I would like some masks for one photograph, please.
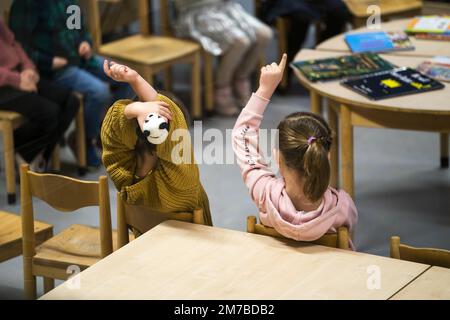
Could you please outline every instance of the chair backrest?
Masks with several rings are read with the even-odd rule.
[[[367,11],[368,6],[373,5],[379,6],[381,11],[381,15],[385,15],[400,14],[414,10],[421,9],[423,5],[422,0],[343,0],[346,5],[353,16],[360,17],[366,17],[370,15]]]
[[[450,251],[442,249],[428,248],[418,248],[406,245],[400,243],[400,237],[396,236],[392,236],[390,240],[390,255],[392,258],[404,260],[414,262],[426,264],[448,268],[450,268]]]
[[[99,1],[94,1],[88,0],[89,20],[89,29],[92,36],[94,47],[98,50],[102,44],[102,32],[99,8]],[[140,28],[140,33],[144,35],[151,35],[151,14],[150,16],[152,1],[145,0],[134,0],[138,2],[138,7],[139,17],[138,17]],[[160,0],[160,14],[159,16],[161,24],[161,31],[164,36],[168,36],[172,35],[169,19],[169,0]]]
[[[326,246],[328,247],[344,249],[349,250],[349,235],[347,227],[339,227],[337,233],[326,234],[318,239],[309,243]],[[288,240],[292,240],[285,237],[279,233],[273,228],[262,225],[257,223],[257,218],[254,216],[247,216],[247,232],[262,235],[270,236],[274,237]]]
[[[23,232],[24,250],[32,250],[32,254],[27,256],[34,256],[34,224],[33,197],[37,197],[59,211],[66,212],[70,212],[88,206],[99,206],[99,211],[100,238],[101,248],[101,257],[105,257],[113,252],[112,241],[112,233],[111,218],[108,183],[106,176],[100,176],[98,181],[83,181],[55,174],[41,174],[33,172],[29,170],[29,165],[25,164],[21,166],[20,176],[22,228]]]
[[[118,240],[118,246],[119,248],[128,243],[129,239],[128,235],[129,229],[133,230],[136,236],[144,233],[161,223],[167,220],[175,220],[195,223],[204,225],[205,223],[202,209],[197,209],[192,212],[185,212],[169,213],[153,210],[145,206],[128,204],[122,200],[120,193],[118,191],[117,198],[117,218]]]

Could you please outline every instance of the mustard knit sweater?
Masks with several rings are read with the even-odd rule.
[[[124,111],[126,105],[132,102],[131,100],[117,100],[108,111],[103,122],[101,130],[101,136],[103,148],[102,160],[107,171],[125,203],[147,206],[153,210],[169,213],[188,212],[198,208],[203,208],[204,218],[207,225],[212,225],[208,198],[200,182],[198,166],[195,162],[191,143],[180,144],[180,141],[172,141],[171,137],[174,130],[181,128],[187,130],[187,125],[183,113],[173,101],[162,95],[158,95],[158,100],[168,103],[172,114],[172,119],[170,123],[169,135],[165,142],[156,146],[156,152],[158,159],[158,163],[155,169],[143,179],[133,184],[136,166],[135,147],[138,138],[136,133],[137,123],[136,119],[128,120],[125,116]],[[171,161],[171,154],[174,147],[181,149],[181,152],[190,152],[192,160],[188,163],[176,164]]]

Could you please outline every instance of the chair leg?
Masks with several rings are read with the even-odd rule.
[[[440,147],[441,153],[440,157],[441,161],[441,168],[449,168],[449,133],[440,133]]]
[[[55,288],[55,283],[54,279],[46,277],[43,277],[44,293],[46,293],[50,291]]]
[[[4,154],[5,170],[6,178],[7,200],[8,204],[13,204],[16,202],[15,181],[14,151],[13,125],[11,121],[3,121],[2,125],[3,127],[3,138]]]
[[[195,119],[201,119],[202,115],[201,94],[201,78],[200,73],[201,75],[200,68],[201,68],[200,61],[200,53],[196,52],[193,57],[191,74],[192,96],[191,100],[192,118]]]
[[[213,80],[214,82],[213,75],[213,56],[207,52],[203,50],[204,66],[204,75],[205,91],[205,95],[206,109],[209,115],[210,114],[214,111],[214,85]]]
[[[79,97],[80,101],[80,105],[79,110],[76,116],[75,122],[76,128],[76,138],[77,152],[77,156],[79,171],[79,175],[83,175],[87,172],[86,149],[85,126],[84,117],[84,113],[83,98]]]
[[[310,111],[313,113],[321,115],[322,113],[322,101],[321,96],[317,93],[311,90],[310,93],[310,104],[311,102]]]
[[[283,54],[283,53],[287,53],[287,38],[286,40],[287,32],[287,26],[286,19],[281,18],[277,18],[276,23],[276,27],[278,34],[278,48],[279,58],[280,60]],[[288,76],[288,72],[286,71],[283,75],[281,82],[279,86],[282,90],[286,90],[288,88],[289,84]]]
[[[52,153],[52,169],[57,172],[59,172],[61,169],[60,156],[60,149],[59,144],[57,144],[54,149]]]
[[[339,186],[339,139],[338,132],[339,128],[338,124],[339,118],[338,120],[337,109],[338,107],[335,101],[328,100],[328,118],[329,124],[335,136],[334,140],[332,144],[330,155],[331,173],[330,181],[330,185],[336,188],[340,187]]]
[[[32,270],[32,257],[25,257],[24,255],[23,260],[24,284],[25,298],[29,300],[34,300],[37,298],[36,281],[36,277],[33,275]]]
[[[164,71],[164,90],[169,91],[167,92],[172,92],[172,69],[169,65]]]

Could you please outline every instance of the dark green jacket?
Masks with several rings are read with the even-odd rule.
[[[67,8],[72,5],[78,5],[77,0],[15,0],[12,5],[10,16],[10,27],[15,34],[16,38],[21,44],[44,76],[49,76],[53,75],[52,66],[53,56],[59,56],[68,59],[68,65],[83,66],[90,62],[79,57],[78,52],[79,44],[83,41],[87,41],[92,44],[90,36],[83,22],[83,15],[81,12],[81,29],[69,29],[67,26],[67,20],[72,14],[72,12],[67,13]]]

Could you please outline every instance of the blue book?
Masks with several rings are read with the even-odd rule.
[[[381,52],[385,52],[403,50],[413,50],[414,48],[408,37],[406,33],[401,31],[399,32],[387,32],[382,31],[378,32],[354,33],[344,35],[345,40],[351,51],[355,53],[370,52],[374,53]]]

